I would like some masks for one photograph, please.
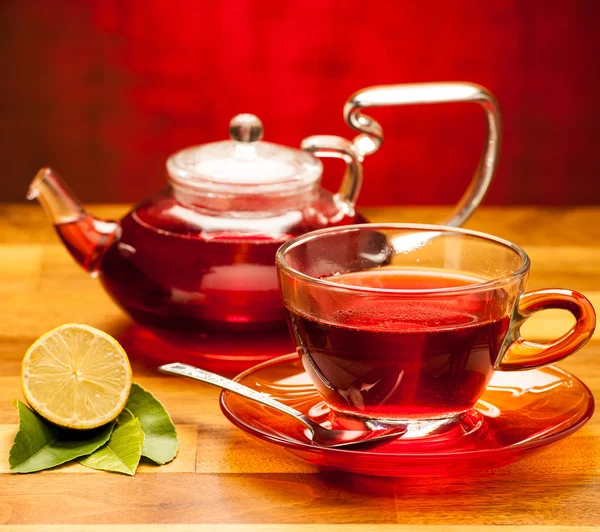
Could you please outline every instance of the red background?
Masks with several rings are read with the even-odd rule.
[[[474,81],[488,87],[499,98],[504,118],[504,144],[499,172],[487,202],[505,204],[583,204],[600,203],[600,2],[593,0],[427,0],[401,1],[309,0],[245,1],[101,0],[45,1],[3,0],[0,4],[1,127],[2,201],[22,201],[29,180],[41,165],[53,165],[86,202],[136,201],[161,187],[165,179],[164,163],[169,154],[186,146],[226,138],[229,118],[240,112],[258,113],[265,125],[265,140],[297,146],[303,137],[319,133],[353,136],[342,120],[343,102],[356,89],[375,84],[454,80]],[[365,181],[361,205],[454,203],[470,179],[483,144],[484,122],[482,111],[475,104],[372,110],[383,126],[387,139],[381,151],[365,160]],[[329,162],[324,185],[335,189],[342,168]]]

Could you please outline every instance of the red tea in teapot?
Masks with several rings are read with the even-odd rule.
[[[278,238],[259,234],[246,235],[233,232],[222,232],[205,237],[201,234],[165,234],[143,224],[133,216],[128,216],[122,223],[127,232],[127,239],[110,247],[103,257],[99,278],[110,295],[137,321],[145,325],[197,329],[199,320],[209,328],[221,328],[232,325],[238,328],[267,327],[282,321],[283,316],[273,264],[276,249],[291,236],[282,235]],[[90,264],[95,256],[88,239],[77,239],[72,237],[94,222],[87,218],[80,221],[56,226],[57,231],[74,256],[79,256]]]
[[[206,231],[190,222],[190,216],[197,216],[196,223],[208,221],[192,211],[185,211],[171,199],[165,198],[156,203],[143,203],[122,220],[118,237],[109,231],[102,231],[102,226],[108,224],[87,215],[76,221],[57,225],[56,230],[73,256],[89,271],[96,271],[107,292],[137,321],[143,325],[200,332],[207,330],[225,330],[252,331],[282,327],[285,317],[280,298],[274,260],[276,250],[285,241],[308,230],[305,219],[281,232],[273,221],[267,231],[214,230]],[[344,218],[339,224],[350,223],[356,219]]]
[[[489,293],[480,297],[449,299],[445,301],[423,299],[411,301],[396,299],[382,300],[382,296],[355,298],[349,308],[340,308],[333,299],[329,313],[323,303],[320,312],[331,317],[320,321],[289,311],[289,322],[306,369],[328,404],[343,412],[360,414],[367,407],[370,415],[385,418],[414,417],[432,417],[467,411],[472,407],[489,380],[509,323],[509,318],[505,316],[499,318],[488,314],[495,305],[488,300]],[[339,275],[327,279],[337,283],[376,288],[417,289],[463,286],[473,282],[460,277],[410,274],[384,269]]]

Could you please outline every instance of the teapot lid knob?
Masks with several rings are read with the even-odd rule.
[[[263,136],[263,125],[260,119],[256,115],[245,113],[243,114],[238,114],[231,119],[229,126],[230,137],[235,141],[249,143],[261,140]]]

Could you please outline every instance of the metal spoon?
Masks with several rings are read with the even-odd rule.
[[[405,427],[376,430],[334,430],[325,428],[307,416],[289,406],[275,400],[268,395],[249,388],[237,382],[190,365],[176,362],[160,366],[159,371],[169,374],[186,377],[204,382],[225,389],[249,399],[270,407],[294,418],[308,428],[312,435],[312,443],[326,448],[349,449],[368,448],[377,446],[400,436],[407,431]]]

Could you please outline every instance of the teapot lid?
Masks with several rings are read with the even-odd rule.
[[[239,114],[232,119],[229,126],[231,140],[222,141],[186,148],[170,156],[167,162],[167,168],[171,183],[202,192],[221,194],[235,194],[292,193],[312,186],[320,179],[322,172],[322,162],[308,152],[280,145],[262,141],[263,127],[261,120],[253,114]]]

